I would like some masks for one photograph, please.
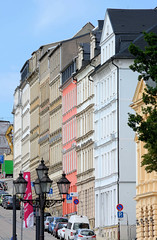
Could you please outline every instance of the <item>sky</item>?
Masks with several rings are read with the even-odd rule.
[[[97,26],[97,20],[104,20],[105,14],[107,8],[136,9],[154,9],[157,5],[157,0],[89,0],[22,0],[0,0],[0,20],[1,24],[0,33],[1,38],[0,51],[0,120],[13,122],[13,117],[12,113],[14,97],[14,92],[16,88],[20,83],[20,71],[25,62],[30,58],[32,53],[37,50],[40,46],[54,42],[70,38],[74,36],[87,22],[91,22],[95,26]]]

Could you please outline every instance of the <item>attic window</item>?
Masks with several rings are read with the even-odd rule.
[[[109,25],[107,25],[107,30],[106,34],[108,37],[109,33]]]

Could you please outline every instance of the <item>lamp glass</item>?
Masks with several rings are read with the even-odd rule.
[[[47,172],[43,178],[42,178],[40,182],[41,186],[41,189],[42,193],[49,193],[51,185],[52,185],[52,181],[49,177]]]
[[[60,195],[61,194],[68,194],[68,193],[70,186],[71,182],[66,178],[66,174],[64,173],[63,173],[61,178],[57,183]]]
[[[16,194],[24,194],[26,190],[27,185],[27,181],[23,178],[22,173],[20,173],[18,178],[13,182],[15,187]]]
[[[34,183],[35,192],[38,196],[39,195],[41,194],[41,188],[39,179],[37,178]]]
[[[48,174],[48,169],[45,164],[43,159],[42,159],[40,164],[39,164],[38,168],[36,168],[37,175],[39,179],[40,181],[47,172]]]

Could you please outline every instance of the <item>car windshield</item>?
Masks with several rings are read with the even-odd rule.
[[[61,223],[58,224],[58,229],[61,229],[63,226],[63,224]]]
[[[89,224],[87,223],[74,223],[73,229],[75,230],[84,228],[89,229]]]
[[[92,231],[90,230],[89,230],[81,230],[80,233],[81,235],[86,236],[92,236],[96,234]]]
[[[56,222],[68,222],[68,219],[62,218],[58,218],[60,219],[56,219]]]
[[[50,222],[52,219],[52,217],[47,217],[47,219],[46,220]]]

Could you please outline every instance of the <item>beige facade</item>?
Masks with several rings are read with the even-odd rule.
[[[62,171],[62,117],[62,101],[61,92],[59,88],[61,84],[60,75],[60,48],[58,45],[53,52],[53,49],[49,56],[50,76],[49,80],[50,98],[49,110],[50,126],[49,132],[50,140],[49,139],[50,145],[50,168],[49,173],[52,180],[53,178],[53,182],[52,186],[53,190],[53,195],[54,199],[58,199],[59,197],[59,193],[58,188],[56,183],[59,179],[61,177]],[[56,216],[61,216],[62,214],[62,204],[56,204],[52,209],[52,214]]]
[[[32,181],[36,180],[37,177],[35,168],[36,169],[39,163],[39,156],[40,156],[38,140],[39,140],[39,73],[38,64],[39,52],[37,51],[32,54],[31,63],[32,69],[32,73],[29,79],[30,89],[30,167],[31,177]]]
[[[157,173],[153,172],[152,173],[148,173],[146,172],[144,167],[141,167],[141,163],[142,157],[146,152],[146,150],[144,147],[144,143],[138,140],[138,138],[136,135],[135,139],[137,146],[137,180],[136,193],[136,197],[135,199],[137,203],[136,206],[137,228],[136,232],[138,240],[145,240],[143,239],[152,240],[156,240],[157,234]],[[133,100],[133,104],[131,106],[137,113],[141,114],[141,107],[143,106],[142,97],[143,92],[145,87],[146,87],[144,81],[142,80],[138,83]]]

